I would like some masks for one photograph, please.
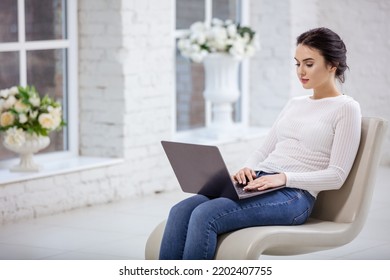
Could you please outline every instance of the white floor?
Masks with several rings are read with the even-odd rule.
[[[170,208],[174,203],[188,195],[179,192],[167,193],[142,198],[130,199],[116,203],[72,211],[66,213],[8,225],[0,226],[0,259],[16,260],[49,259],[82,260],[80,259],[96,260],[100,259],[109,260],[144,259],[144,247],[148,236],[156,224],[165,218]],[[262,259],[380,259],[390,260],[390,188],[387,180],[390,174],[390,168],[381,167],[378,174],[378,178],[370,213],[366,224],[360,235],[351,243],[343,247],[318,253],[289,257],[277,258],[263,255]]]

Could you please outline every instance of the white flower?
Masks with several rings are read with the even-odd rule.
[[[15,118],[14,114],[8,111],[4,112],[3,112],[0,117],[0,126],[5,127],[9,126],[14,124],[15,120]]]
[[[40,105],[40,98],[36,96],[32,96],[34,97],[31,97],[30,96],[29,101],[31,104],[32,105],[35,107],[41,106]]]
[[[15,86],[11,87],[9,90],[9,94],[12,95],[16,95],[18,92],[18,88]]]
[[[6,135],[4,140],[6,144],[7,144],[10,146],[21,146],[25,143],[26,139],[26,137],[25,133],[22,129],[14,127],[12,127],[6,131]]]
[[[16,102],[18,100],[14,97],[16,96],[11,95],[6,99],[5,100],[5,101],[3,105],[3,108],[7,110],[7,109],[11,108]]]
[[[236,25],[232,24],[229,24],[227,27],[227,32],[229,37],[234,38],[237,36],[237,29]]]
[[[4,99],[8,98],[9,94],[9,90],[7,89],[2,89],[4,90],[0,90],[0,97],[4,98]]]
[[[14,105],[14,109],[19,113],[24,113],[28,111],[29,109],[29,105],[26,104],[21,101],[22,100],[17,100]]]
[[[211,23],[213,24],[211,25],[218,26],[223,26],[224,24],[225,23],[221,20],[217,18],[213,18]]]
[[[206,27],[204,23],[202,22],[197,22],[193,23],[190,27],[190,31],[193,33],[204,32],[206,31]]]
[[[222,21],[222,20],[213,18],[209,27],[203,22],[194,22],[190,27],[188,32],[183,37],[178,40],[177,46],[182,56],[186,57],[195,62],[202,62],[204,58],[209,53],[217,52],[230,54],[237,59],[241,59],[252,56],[257,48],[256,42],[254,42],[255,32],[248,27],[242,27],[231,20]]]
[[[38,117],[38,121],[39,123],[43,128],[51,130],[55,128],[55,121],[52,115],[48,113],[43,113]]]
[[[18,115],[19,123],[23,124],[27,122],[28,120],[28,118],[26,114],[22,113]]]
[[[53,130],[65,125],[62,119],[62,110],[60,104],[48,96],[47,95],[42,98],[33,86],[19,87],[13,87],[6,89],[0,90],[0,132],[4,132],[9,133],[8,138],[8,142],[20,143],[20,141],[22,134],[17,132],[16,128],[23,132],[25,137],[37,137],[41,135],[45,136]]]
[[[49,111],[49,112],[53,119],[53,125],[52,129],[55,129],[60,126],[61,122],[62,115],[62,111],[60,107],[56,107]]]
[[[198,32],[193,34],[192,33],[190,40],[191,38],[191,41],[200,45],[201,45],[205,44],[206,40],[206,36],[205,32]]]

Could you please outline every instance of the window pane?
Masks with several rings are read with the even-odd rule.
[[[234,21],[238,21],[237,14],[237,1],[235,0],[213,0],[212,3],[212,12],[213,18],[218,18],[222,20],[225,20],[230,19]]]
[[[176,0],[176,29],[188,29],[193,22],[200,21],[204,21],[205,9],[205,1],[183,0]]]
[[[43,96],[47,94],[54,99],[62,104],[64,109],[66,90],[66,50],[58,49],[56,50],[50,50],[28,51],[27,54],[27,83],[30,85],[34,85],[39,93]],[[63,140],[65,134],[64,129],[59,132],[54,132],[50,134],[51,142],[50,146],[42,152],[67,150],[66,141]]]
[[[8,88],[19,84],[19,53],[17,52],[0,52],[0,89]]]
[[[0,3],[0,42],[14,42],[18,41],[17,10],[17,1],[13,0],[1,0]]]
[[[66,36],[64,29],[64,26],[66,26],[65,15],[66,6],[63,0],[26,0],[25,10],[26,14],[25,18],[26,24],[26,40],[29,41],[37,40],[41,40],[64,39]]]
[[[19,52],[0,52],[0,89],[10,88],[11,87],[19,84]],[[0,159],[8,159],[16,156],[10,151],[6,149],[1,147],[0,150]],[[0,133],[0,146],[3,141],[4,133]]]
[[[176,106],[177,114],[177,131],[186,130],[205,126],[205,102],[203,97],[204,85],[204,73],[203,64],[192,63],[187,59],[183,58],[177,50],[176,57],[176,87],[177,93],[176,97],[177,107]]]

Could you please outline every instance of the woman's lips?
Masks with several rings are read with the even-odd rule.
[[[306,84],[309,80],[310,79],[307,79],[301,78],[301,82],[302,84]]]

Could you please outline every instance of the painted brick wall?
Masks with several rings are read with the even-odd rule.
[[[283,106],[290,97],[290,76],[291,66],[290,39],[290,30],[289,26],[290,20],[290,5],[289,1],[259,0],[261,1],[251,1],[250,6],[250,22],[253,27],[258,33],[261,49],[250,61],[250,124],[256,126],[271,126]]]
[[[327,1],[318,1],[319,17],[319,24],[325,25],[336,30],[345,41],[348,51],[348,62],[350,69],[346,75],[346,82],[343,88],[346,94],[353,96],[360,103],[362,110],[362,114],[366,116],[377,116],[385,118],[390,121],[390,77],[388,67],[390,60],[390,22],[389,18],[390,10],[390,2],[386,0],[346,0],[342,1],[332,0]],[[386,140],[384,144],[383,159],[383,163],[390,164],[390,131],[388,131]]]
[[[173,37],[174,9],[172,1],[118,1],[99,0],[98,8],[93,8],[95,1],[81,1],[79,14],[80,24],[80,50],[82,54],[89,54],[94,51],[96,55],[80,56],[80,73],[81,123],[86,129],[81,131],[81,155],[124,157],[126,171],[122,174],[126,179],[128,188],[134,190],[138,194],[152,193],[161,187],[159,182],[169,180],[164,156],[161,152],[160,140],[172,137],[172,111],[174,88],[174,42]],[[96,106],[89,105],[91,96],[96,102]],[[118,3],[112,6],[112,2]]]
[[[122,157],[125,163],[107,167],[103,167],[18,183],[0,185],[0,223],[35,217],[117,200],[125,197],[150,194],[156,191],[171,190],[178,187],[176,180],[160,145],[160,139],[170,139],[173,134],[174,101],[174,47],[173,35],[174,1],[134,0],[79,0],[79,48],[80,154],[89,156]],[[263,50],[251,61],[251,124],[270,125],[289,97],[295,80],[291,49],[298,31],[316,22],[337,28],[348,44],[355,47],[350,49],[350,60],[351,70],[346,91],[361,101],[364,113],[389,117],[389,77],[385,68],[389,55],[389,21],[384,16],[389,13],[389,6],[386,0],[374,1],[353,0],[341,2],[334,0],[316,2],[306,5],[308,0],[288,0],[282,1],[263,0],[251,2],[251,21],[259,31]],[[228,167],[232,172],[239,168],[250,152],[261,143],[261,138],[220,145],[222,153],[226,159]],[[387,140],[386,152],[389,159],[389,144]],[[362,4],[361,8],[355,10],[353,6]],[[303,15],[309,15],[308,22]]]

